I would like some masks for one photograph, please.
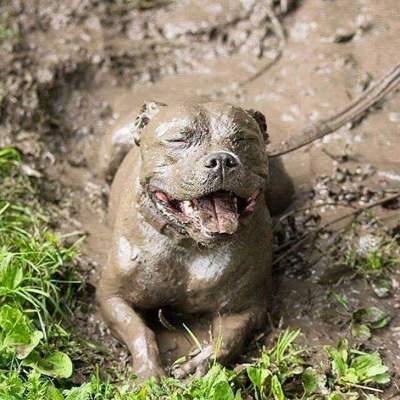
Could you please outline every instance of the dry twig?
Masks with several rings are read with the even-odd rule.
[[[321,121],[310,127],[305,129],[300,135],[293,136],[286,141],[276,144],[272,144],[267,147],[267,152],[271,158],[294,151],[337,130],[348,123],[359,120],[371,107],[375,105],[387,95],[397,89],[400,85],[400,64],[393,68],[390,72],[364,93],[340,112],[330,118]]]

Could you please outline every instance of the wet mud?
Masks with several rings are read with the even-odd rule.
[[[397,0],[357,0],[274,2],[273,12],[260,1],[231,2],[227,1],[159,3],[156,7],[141,9],[123,1],[107,2],[86,1],[64,3],[42,0],[37,2],[11,1],[1,5],[0,32],[0,146],[14,145],[24,152],[28,175],[47,177],[40,193],[59,207],[61,216],[57,229],[61,232],[79,231],[87,235],[77,267],[87,286],[79,301],[80,306],[73,321],[83,336],[100,344],[112,354],[95,361],[124,370],[129,368],[129,352],[115,340],[99,318],[93,295],[99,272],[106,261],[109,233],[105,221],[110,184],[100,174],[101,137],[135,117],[143,101],[151,99],[171,104],[189,98],[218,98],[261,111],[266,115],[271,141],[280,141],[298,133],[308,124],[336,112],[396,64],[400,40],[400,5]],[[338,292],[346,296],[351,309],[376,305],[386,310],[392,318],[389,326],[375,334],[364,346],[381,351],[397,382],[400,371],[399,273],[395,271],[390,275],[394,292],[389,298],[378,299],[365,279],[353,276],[336,265],[343,245],[340,228],[345,228],[349,219],[330,226],[289,252],[291,247],[316,227],[388,195],[400,186],[400,95],[394,93],[355,124],[346,127],[322,140],[284,157],[285,164],[296,183],[296,201],[291,211],[276,221],[274,295],[270,321],[258,336],[258,343],[266,342],[272,329],[281,325],[301,328],[316,360],[321,356],[321,346],[349,334],[348,315],[336,311],[329,293]],[[169,362],[192,350],[195,345],[184,328],[180,333],[163,327],[158,316],[152,317],[161,334],[159,338],[162,355]],[[369,213],[361,219],[363,232],[390,234],[399,230],[400,219],[397,207],[377,207],[372,210],[379,219],[377,224]],[[190,329],[207,341],[208,328],[186,320]],[[174,326],[177,316],[165,316]],[[255,80],[257,73],[270,64],[269,68]],[[280,27],[286,33],[283,45]],[[254,341],[249,348],[250,352],[257,347]]]

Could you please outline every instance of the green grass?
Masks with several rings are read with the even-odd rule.
[[[390,277],[391,273],[400,267],[400,258],[399,247],[396,239],[387,235],[383,229],[375,229],[380,233],[375,235],[373,234],[365,234],[359,238],[358,242],[355,246],[354,240],[348,240],[348,244],[343,259],[343,263],[353,270],[359,276],[367,280],[377,297],[382,298],[389,297],[393,290]]]
[[[374,399],[379,398],[381,385],[388,383],[389,375],[378,353],[365,353],[349,347],[347,341],[341,341],[337,347],[327,346],[323,353],[330,364],[328,369],[311,365],[307,350],[298,344],[299,331],[286,330],[279,332],[270,346],[260,349],[260,356],[234,369],[225,368],[215,362],[204,377],[193,379],[185,383],[172,378],[165,378],[158,382],[152,379],[142,385],[135,385],[124,376],[115,376],[113,382],[106,371],[99,372],[85,355],[90,350],[82,344],[87,338],[78,338],[66,322],[71,317],[76,293],[76,280],[70,275],[68,267],[75,257],[76,247],[63,246],[63,237],[57,237],[49,228],[53,217],[48,208],[38,200],[34,181],[20,173],[20,155],[13,149],[0,149],[0,400],[42,400],[145,400],[150,399],[195,400],[212,399],[216,400],[267,399],[317,400]],[[85,384],[78,385],[73,383],[74,374],[73,365],[76,360],[84,360],[88,368],[95,371]],[[380,325],[379,315],[366,311],[356,316],[358,323]]]
[[[379,331],[388,326],[391,321],[391,316],[383,309],[373,306],[357,308],[353,307],[350,305],[346,296],[335,291],[329,290],[327,293],[327,297],[330,302],[332,308],[334,308],[339,316],[347,322],[351,336],[361,342],[366,342],[372,337],[374,333]]]
[[[1,9],[1,2],[0,5],[0,44],[1,46],[2,42],[7,40],[12,39],[18,36],[18,32],[17,32],[10,28],[8,23],[9,15],[5,10]]]
[[[12,38],[15,34],[15,32],[10,29],[5,28],[0,26],[0,41]]]
[[[0,149],[0,176],[1,180],[0,195],[0,391],[2,399],[29,398],[22,388],[26,382],[26,390],[30,391],[36,382],[41,382],[40,376],[48,376],[56,378],[66,378],[72,375],[72,364],[69,356],[56,348],[61,346],[59,324],[66,312],[61,308],[61,290],[68,294],[66,287],[71,284],[64,282],[63,273],[64,266],[74,257],[74,249],[62,247],[59,240],[48,229],[47,217],[40,205],[35,199],[35,190],[33,184],[19,172],[20,156],[14,149]]]

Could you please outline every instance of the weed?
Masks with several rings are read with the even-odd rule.
[[[383,364],[380,356],[377,352],[367,353],[349,348],[347,339],[341,339],[336,347],[330,346],[325,346],[325,351],[329,354],[331,361],[331,375],[329,382],[334,390],[333,394],[347,393],[348,395],[357,396],[357,392],[351,392],[353,388],[361,389],[368,392],[383,392],[379,389],[375,389],[375,385],[380,385],[388,383],[390,379],[388,372],[388,368]]]
[[[297,392],[302,386],[302,381],[299,379],[304,371],[304,361],[301,355],[304,351],[296,346],[294,342],[299,335],[301,331],[291,331],[287,330],[279,335],[277,342],[274,348],[270,350],[263,350],[260,360],[255,365],[247,366],[247,374],[254,388],[256,399],[268,398],[285,399],[284,390],[285,383],[291,382],[291,386],[295,386]]]
[[[13,30],[0,26],[0,41],[7,40],[5,39],[9,39],[15,36],[15,32]]]
[[[18,167],[18,166],[20,162],[20,156],[17,150],[16,149],[7,147],[8,148],[4,148],[0,149],[0,176],[3,177],[9,174],[12,169]]]
[[[376,307],[372,306],[373,307],[361,308],[357,310],[352,313],[351,330],[352,335],[357,338],[363,341],[369,339],[372,335],[373,331],[381,329],[385,327],[390,323],[391,317],[384,311]]]
[[[342,294],[335,291],[329,290],[327,293],[327,297],[330,301],[332,306],[336,308],[338,315],[349,325],[352,336],[362,342],[363,342],[371,338],[373,332],[381,329],[387,326],[391,322],[391,317],[386,311],[374,306],[359,308],[355,309],[351,307],[345,295]]]
[[[380,235],[370,234],[364,234],[360,236],[356,245],[354,245],[354,240],[349,240],[345,250],[345,254],[343,258],[343,263],[355,271],[357,275],[366,279],[370,284],[372,289],[377,297],[382,298],[389,297],[392,292],[392,286],[390,277],[390,273],[398,268],[400,264],[400,260],[399,247],[395,239],[382,232]]]
[[[15,194],[18,190],[1,190],[0,199],[0,356],[0,368],[8,371],[0,381],[10,381],[16,384],[22,380],[28,386],[38,379],[38,374],[61,378],[69,377],[72,373],[72,365],[68,355],[58,351],[51,351],[49,345],[53,339],[49,333],[49,327],[54,325],[65,315],[61,305],[61,287],[57,282],[64,264],[73,258],[74,248],[64,248],[56,237],[48,231],[44,212],[36,202],[29,205],[22,201],[16,201]],[[19,174],[20,155],[13,149],[6,148],[0,150],[0,175],[4,177],[1,187],[12,187],[12,183],[32,189],[29,179]],[[26,373],[31,367],[36,373]]]

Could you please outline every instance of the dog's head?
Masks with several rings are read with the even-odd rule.
[[[150,119],[137,138],[137,143],[140,144],[141,162],[140,180],[144,193],[150,198],[158,211],[167,222],[199,243],[209,245],[229,238],[240,229],[241,225],[251,218],[258,201],[264,201],[262,194],[268,176],[268,160],[265,150],[267,137],[265,118],[261,113],[251,110],[247,110],[225,103],[211,102],[209,103],[159,107],[160,111]]]

